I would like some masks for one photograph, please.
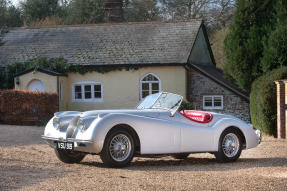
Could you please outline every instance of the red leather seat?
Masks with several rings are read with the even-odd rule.
[[[211,113],[202,111],[190,110],[183,110],[178,113],[180,113],[187,118],[193,121],[200,123],[208,123],[212,121],[213,117]]]

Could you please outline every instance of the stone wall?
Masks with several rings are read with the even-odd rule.
[[[189,99],[194,106],[196,110],[203,110],[203,96],[206,95],[222,95],[223,97],[223,109],[221,110],[218,109],[214,110],[206,110],[209,111],[227,114],[232,115],[241,119],[249,123],[250,123],[250,119],[249,104],[247,101],[234,93],[217,83],[205,76],[191,69],[190,77],[192,82],[188,85],[190,86]]]

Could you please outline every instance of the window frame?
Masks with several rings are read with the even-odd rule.
[[[86,81],[82,82],[77,82],[72,84],[72,102],[103,102],[103,84],[100,82],[89,81]],[[95,98],[94,91],[94,85],[100,85],[101,87],[101,98]],[[81,86],[81,92],[82,98],[80,99],[75,99],[75,86]],[[91,98],[86,99],[85,96],[85,86],[87,86],[87,85],[91,86]]]
[[[207,109],[208,110],[212,109],[217,110],[222,110],[223,108],[223,95],[204,95],[202,99],[203,109]],[[221,99],[221,106],[214,106],[214,98],[216,97],[220,97]],[[205,106],[205,98],[208,98],[206,97],[211,97],[212,101],[211,99],[212,103],[212,106]]]
[[[145,99],[141,96],[143,96],[142,93],[143,89],[142,91],[142,84],[145,84],[143,83],[149,84],[149,95],[153,94],[152,93],[152,84],[154,83],[158,83],[158,87],[159,87],[158,91],[161,92],[161,81],[159,77],[153,73],[148,73],[144,75],[140,80],[140,88],[139,86],[140,94],[140,100],[141,100]],[[152,75],[159,81],[143,81],[144,78],[148,76],[148,75]]]

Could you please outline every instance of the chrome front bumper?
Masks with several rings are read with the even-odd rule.
[[[96,142],[94,141],[86,140],[82,140],[71,138],[63,139],[65,138],[60,138],[50,137],[42,135],[41,138],[45,140],[52,148],[56,148],[56,147],[57,142],[73,142],[74,144],[74,150],[77,151],[81,152],[92,153],[96,154],[100,153],[100,150]]]

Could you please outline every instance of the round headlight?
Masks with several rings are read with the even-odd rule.
[[[79,119],[77,122],[77,128],[82,132],[86,130],[86,127],[82,119]]]
[[[60,125],[59,118],[55,117],[53,119],[53,124],[54,128],[59,129]]]

